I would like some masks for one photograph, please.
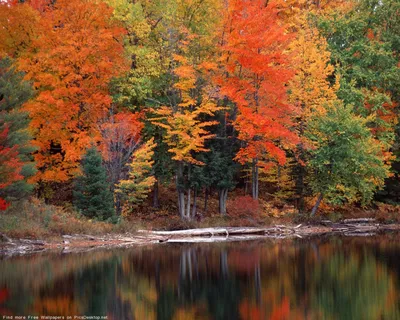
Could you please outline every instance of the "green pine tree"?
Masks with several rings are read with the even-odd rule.
[[[96,218],[100,220],[105,220],[114,216],[113,196],[110,190],[109,184],[107,180],[106,171],[102,164],[102,159],[100,154],[96,148],[93,146],[88,149],[82,161],[82,169],[83,175],[77,178],[73,194],[74,196],[74,203],[78,210],[84,215],[91,218]]]
[[[10,201],[22,199],[28,195],[32,191],[34,186],[26,181],[35,174],[36,170],[32,155],[36,148],[31,144],[32,138],[28,130],[28,126],[30,121],[28,113],[21,110],[23,104],[32,97],[33,91],[30,83],[23,80],[24,74],[16,71],[12,64],[11,58],[0,59],[0,133],[7,127],[8,133],[4,147],[12,148],[17,147],[19,161],[23,163],[20,173],[24,178],[13,183],[5,188],[0,189],[0,197]]]

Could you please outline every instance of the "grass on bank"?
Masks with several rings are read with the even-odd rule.
[[[240,208],[225,217],[217,213],[218,200],[211,200],[209,204],[210,208],[209,213],[190,221],[182,220],[178,215],[173,200],[166,199],[165,205],[157,209],[145,207],[132,217],[120,218],[118,223],[107,222],[90,219],[79,213],[69,204],[63,207],[47,204],[36,198],[14,203],[5,211],[0,213],[0,231],[12,238],[28,238],[47,239],[67,234],[82,234],[101,235],[111,233],[131,233],[140,229],[167,230],[173,230],[206,227],[237,226],[258,226],[271,224],[272,220],[269,216],[260,213],[260,207],[252,205],[241,207],[232,202],[231,206]]]
[[[120,218],[117,224],[89,219],[76,211],[71,204],[67,204],[62,207],[48,204],[36,198],[12,204],[6,211],[0,212],[0,231],[12,238],[25,238],[46,239],[57,238],[65,234],[89,234],[94,235],[133,233],[140,229],[159,230],[172,230],[207,227],[219,227],[230,226],[234,227],[257,226],[263,226],[277,224],[304,223],[317,222],[324,219],[328,219],[335,222],[348,218],[374,218],[380,223],[400,223],[400,206],[380,203],[376,203],[372,208],[362,208],[351,206],[340,209],[322,206],[319,215],[311,220],[305,215],[299,215],[293,207],[283,203],[262,200],[258,202],[253,200],[248,196],[235,195],[228,202],[228,216],[221,216],[218,212],[218,199],[209,199],[207,214],[202,212],[202,206],[199,200],[199,210],[200,216],[192,221],[184,221],[178,217],[174,194],[166,193],[160,208],[155,209],[150,206],[146,206],[136,212],[134,216],[126,218]]]
[[[33,198],[32,199],[12,204],[5,212],[0,213],[0,231],[13,238],[43,238],[56,237],[65,234],[87,234],[98,235],[110,233],[122,233],[135,231],[139,225],[134,225],[123,222],[116,224],[89,219],[78,213],[71,207],[64,208],[57,206],[46,204],[40,200]]]

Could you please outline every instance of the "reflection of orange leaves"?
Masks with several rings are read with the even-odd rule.
[[[273,308],[273,310],[269,318],[271,320],[279,320],[288,319],[290,311],[289,299],[286,297],[282,300],[281,304]]]
[[[248,300],[244,300],[246,301],[241,302],[239,306],[239,308],[240,318],[246,320],[246,319],[251,320],[266,319],[264,318],[266,317],[262,316],[261,311],[259,307],[253,304],[250,304]]]
[[[55,315],[69,315],[78,314],[78,308],[75,302],[70,297],[66,296],[59,296],[61,297],[47,298],[43,298],[36,302],[34,308],[36,312],[40,314]]]
[[[7,288],[4,288],[0,290],[0,304],[4,303],[9,297],[9,292]]]
[[[197,319],[199,320],[204,319],[208,319],[205,306],[204,305],[200,305],[196,307],[184,308],[178,308],[175,312],[172,319],[175,320],[188,320]]]
[[[256,266],[260,261],[260,257],[259,250],[255,249],[251,250],[242,251],[236,250],[229,253],[228,258],[230,265],[235,271],[236,272],[242,272],[249,273],[253,272]]]

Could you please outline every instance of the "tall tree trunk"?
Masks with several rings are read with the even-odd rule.
[[[185,217],[185,195],[183,191],[182,190],[178,190],[178,206],[179,212],[181,219],[184,219]]]
[[[154,187],[153,196],[153,206],[154,208],[158,208],[159,206],[159,186],[158,179],[155,183]]]
[[[197,206],[196,207],[197,194],[197,190],[196,188],[194,189],[193,202],[192,211],[191,218],[194,218],[196,214]]]
[[[224,211],[226,215],[227,211],[227,207],[226,206],[227,202],[228,192],[230,190],[226,189],[225,191],[224,204]]]
[[[222,189],[220,190],[219,191],[219,212],[220,214],[224,214],[223,211],[223,189]]]
[[[204,210],[203,208],[204,214],[205,214],[207,210],[208,200],[208,189],[209,188],[205,187],[205,191],[204,204]]]
[[[306,161],[306,157],[303,142],[298,145],[299,154],[299,158],[303,163],[298,162],[297,164],[297,168],[296,177],[297,175],[296,184],[296,190],[298,198],[298,209],[300,213],[304,212],[305,208],[304,197],[305,190],[305,186],[304,182],[305,176],[306,173],[304,164]],[[301,120],[299,126],[299,135],[303,137],[304,131],[304,127],[305,125],[303,120]],[[306,107],[302,105],[303,109]]]
[[[228,189],[221,189],[219,193],[219,213],[223,215],[226,215],[226,203],[227,199]]]
[[[323,194],[321,193],[318,198],[311,212],[311,215],[309,216],[313,217],[316,213],[321,202],[323,198]]]
[[[187,203],[186,214],[186,218],[190,220],[191,216],[190,217],[191,210],[190,212],[191,206],[191,189],[192,188],[188,187],[187,192]],[[190,183],[191,166],[189,164],[188,171],[188,183]]]
[[[297,177],[296,182],[297,186],[298,200],[298,209],[300,213],[304,212],[305,208],[304,197],[304,192],[305,184],[304,186],[305,169],[303,165],[302,164],[298,164]]]
[[[176,186],[178,193],[178,208],[180,216],[183,220],[185,217],[185,196],[183,188],[182,189],[181,184],[183,181],[183,163],[179,161],[177,169],[176,182]]]
[[[255,158],[252,163],[252,195],[253,199],[258,199],[258,191],[259,187],[258,176],[258,165],[257,167],[258,160]]]
[[[187,205],[186,212],[186,218],[190,220],[191,218],[191,214],[190,216],[191,210],[190,211],[191,207],[191,190],[190,187],[187,191],[187,202],[186,207]]]

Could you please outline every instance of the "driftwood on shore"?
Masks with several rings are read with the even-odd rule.
[[[336,223],[326,220],[320,225],[300,225],[295,226],[281,225],[277,225],[269,227],[237,227],[215,228],[208,228],[192,229],[172,231],[157,231],[139,230],[139,232],[147,237],[158,236],[168,237],[168,242],[192,242],[196,240],[203,242],[214,242],[240,239],[242,240],[258,238],[262,237],[267,238],[284,238],[297,237],[301,238],[305,236],[327,234],[342,234],[351,236],[364,235],[372,235],[384,230],[399,230],[399,225],[382,225],[375,223],[373,219],[349,219],[340,223]],[[203,238],[210,238],[206,240]]]
[[[285,225],[277,225],[265,227],[228,227],[204,228],[170,231],[160,231],[140,230],[134,234],[109,234],[98,236],[81,234],[63,235],[61,241],[48,243],[42,240],[22,239],[12,239],[1,233],[0,234],[0,254],[23,254],[51,249],[62,249],[64,253],[71,252],[78,252],[95,248],[109,248],[133,246],[171,242],[189,243],[200,242],[217,242],[270,239],[302,238],[312,236],[335,234],[339,234],[347,236],[370,236],[382,231],[393,230],[400,230],[400,225],[396,224],[390,225],[382,225],[377,223],[372,219],[348,219],[338,223],[332,222],[328,220],[321,221],[320,225],[304,225],[300,224],[295,226]]]
[[[148,237],[157,236],[161,236],[168,237],[170,242],[173,240],[178,240],[184,238],[195,238],[207,237],[215,239],[225,238],[231,238],[235,236],[240,236],[243,238],[247,236],[250,237],[257,235],[259,236],[276,235],[282,235],[295,234],[297,230],[302,226],[300,225],[294,227],[275,225],[277,226],[264,228],[256,227],[237,227],[215,228],[205,228],[191,229],[171,231],[157,231],[139,230],[138,232]]]

